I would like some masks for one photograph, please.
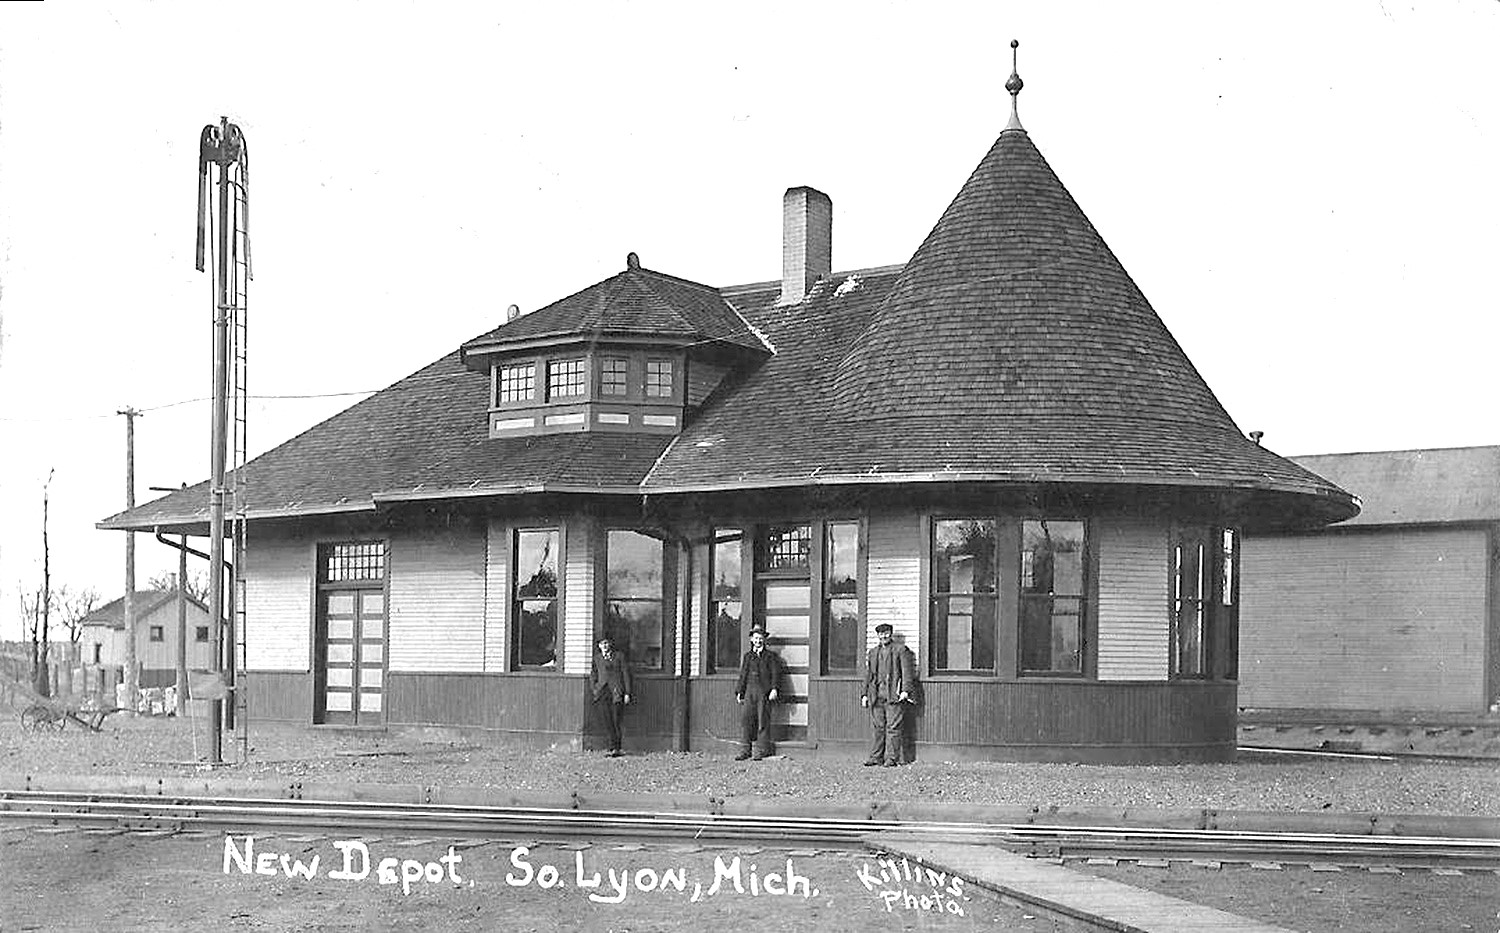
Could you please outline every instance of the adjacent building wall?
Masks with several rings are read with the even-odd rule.
[[[1240,705],[1244,707],[1373,710],[1482,711],[1486,704],[1488,541],[1485,530],[1387,526],[1343,533],[1249,538],[1244,542],[1241,606]]]

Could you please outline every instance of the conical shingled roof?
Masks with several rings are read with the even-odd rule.
[[[465,351],[503,347],[506,343],[579,336],[596,337],[612,335],[651,336],[683,342],[718,341],[767,354],[768,348],[734,309],[710,286],[642,268],[632,252],[625,271],[512,321],[465,344]]]
[[[988,428],[1004,431],[1007,418],[1054,420],[1057,430],[1078,419],[1112,416],[1169,426],[1183,423],[1241,434],[1118,261],[1022,129],[1004,131],[907,265],[866,329],[841,360],[833,392],[844,416],[859,420],[919,413],[939,419],[985,418]]]

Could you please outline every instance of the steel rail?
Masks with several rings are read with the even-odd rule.
[[[921,821],[883,818],[839,819],[815,817],[385,802],[0,790],[0,818],[105,824],[135,829],[202,829],[293,828],[490,836],[576,839],[593,836],[809,843],[864,849],[866,837],[884,832],[951,842],[996,845],[1037,854],[1068,857],[1165,855],[1218,860],[1252,859],[1363,864],[1425,864],[1500,868],[1500,839],[1339,833],[1299,833],[1139,827]]]

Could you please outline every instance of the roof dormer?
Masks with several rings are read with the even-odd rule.
[[[466,343],[461,351],[467,367],[490,373],[489,436],[500,437],[579,431],[674,434],[681,430],[686,413],[703,402],[733,369],[753,365],[771,354],[768,345],[714,288],[641,268],[636,253],[629,254],[625,271]]]

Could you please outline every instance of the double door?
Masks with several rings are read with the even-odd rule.
[[[809,715],[809,688],[811,649],[810,635],[812,614],[811,585],[806,576],[756,580],[755,619],[766,627],[768,647],[779,654],[787,668],[779,702],[772,706],[775,741],[802,741],[807,738]]]
[[[382,588],[349,588],[320,592],[314,671],[315,707],[314,721],[323,723],[350,725],[378,725],[384,722],[383,697],[386,639],[386,616],[385,595]]]

